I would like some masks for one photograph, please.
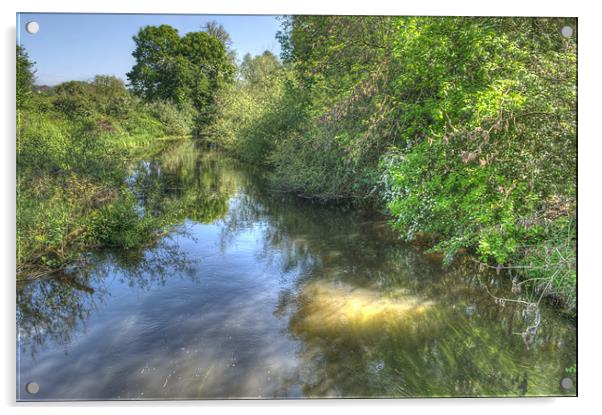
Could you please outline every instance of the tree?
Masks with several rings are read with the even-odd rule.
[[[111,75],[96,75],[91,83],[92,88],[94,92],[99,95],[108,97],[110,98],[127,95],[128,92],[123,81],[119,78]]]
[[[34,63],[29,58],[28,54],[22,46],[18,45],[16,47],[16,96],[17,108],[21,108],[26,101],[30,97],[35,77],[34,76],[35,72],[33,68]]]
[[[226,50],[229,60],[232,65],[236,65],[236,51],[232,47],[232,41],[230,36],[223,26],[215,21],[210,21],[202,28],[206,33],[218,39],[224,46]]]
[[[251,84],[259,84],[265,81],[274,73],[282,67],[276,56],[269,51],[265,51],[264,54],[253,57],[247,53],[243,58],[239,71],[242,78],[247,82]]]
[[[224,43],[216,37],[205,32],[191,32],[180,38],[177,29],[167,25],[143,27],[133,39],[136,45],[133,55],[137,63],[127,75],[133,91],[147,101],[168,100],[182,107],[191,103],[198,113],[197,124],[206,124],[211,120],[215,112],[215,95],[221,87],[232,79],[234,68],[227,56]]]
[[[204,31],[208,34],[217,38],[223,44],[225,48],[229,49],[232,45],[232,41],[229,34],[222,25],[214,21],[210,21],[204,26]]]
[[[159,26],[148,26],[141,29],[133,39],[137,47],[132,54],[136,61],[135,65],[127,75],[129,81],[134,93],[149,101],[164,98],[173,98],[165,81],[168,75],[168,67],[167,63],[176,55],[180,39],[178,31],[172,27],[167,25]]]

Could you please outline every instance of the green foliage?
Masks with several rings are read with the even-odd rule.
[[[174,104],[169,101],[155,101],[147,104],[148,112],[164,126],[168,135],[183,136],[191,135],[191,128],[193,124],[193,109],[189,107],[180,109]]]
[[[560,21],[513,19],[433,19],[406,20],[398,25],[401,37],[394,51],[402,67],[407,68],[397,80],[395,90],[399,96],[408,97],[402,103],[400,154],[396,161],[385,166],[390,193],[389,207],[396,219],[395,226],[410,238],[417,231],[439,233],[446,239],[440,246],[450,254],[458,248],[473,246],[484,260],[491,259],[498,263],[507,263],[530,235],[533,226],[542,224],[551,211],[562,209],[566,215],[572,212],[570,199],[574,200],[576,175],[576,89],[575,42],[558,36]]]
[[[142,28],[134,38],[136,48],[132,54],[136,61],[136,65],[132,69],[127,76],[134,92],[148,100],[173,98],[175,102],[178,97],[172,83],[165,81],[171,78],[169,70],[172,59],[176,58],[180,38],[177,29],[167,25],[149,26]]]
[[[540,232],[541,228],[552,227],[556,217],[574,218],[576,181],[576,42],[557,35],[563,24],[575,24],[554,19],[447,19],[426,18],[401,20],[398,25],[400,37],[394,48],[394,56],[403,70],[395,82],[393,90],[401,98],[399,139],[384,165],[388,191],[388,206],[395,219],[394,226],[411,239],[416,232],[427,232],[440,235],[442,240],[435,249],[444,251],[448,260],[461,247],[474,247],[482,260],[502,264],[543,261],[542,252],[554,251],[559,253],[548,258],[544,273],[529,268],[523,272],[529,279],[535,272],[548,293],[559,292],[570,308],[574,306],[574,235],[564,239],[560,251],[553,232]]]
[[[569,367],[568,366],[565,370],[565,373],[570,374],[576,374],[577,372],[577,367],[575,362],[574,364]]]
[[[131,194],[127,193],[125,195],[114,202],[103,206],[99,209],[93,212],[90,219],[89,231],[87,236],[90,242],[95,243],[99,243],[105,246],[114,246],[126,249],[138,247],[148,242],[161,224],[159,219],[150,215],[145,215],[140,210],[134,198]]]
[[[148,101],[162,100],[172,102],[180,108],[191,106],[196,110],[195,121],[197,134],[201,134],[204,127],[214,119],[216,113],[215,96],[221,87],[232,79],[233,67],[227,53],[224,41],[211,34],[204,32],[190,32],[180,38],[177,30],[167,25],[160,26],[147,26],[141,29],[134,38],[136,48],[132,54],[136,60],[136,64],[127,75],[134,92]]]
[[[60,84],[53,89],[54,96],[53,104],[55,108],[66,116],[72,119],[80,119],[85,118],[93,114],[94,108],[94,103],[92,98],[91,87],[87,82],[79,81],[71,81]]]
[[[267,51],[257,57],[245,56],[239,70],[239,81],[224,89],[218,96],[219,115],[209,130],[211,140],[223,147],[234,152],[247,161],[259,164],[270,164],[269,158],[277,142],[295,128],[296,123],[301,120],[295,100],[286,93],[287,86],[291,81],[289,72],[285,70],[274,55]]]
[[[124,82],[115,76],[97,75],[90,84],[90,89],[96,103],[98,111],[107,115],[121,119],[125,119],[130,115],[134,106],[134,101],[125,86]]]
[[[30,60],[28,55],[24,48],[17,44],[16,49],[16,98],[17,108],[21,108],[28,100],[31,97],[34,80],[34,72],[33,67],[34,63]]]
[[[242,80],[245,83],[250,87],[253,87],[257,90],[266,90],[271,89],[273,80],[277,77],[278,73],[281,69],[281,65],[277,57],[268,51],[264,51],[264,54],[253,57],[247,53],[243,58],[243,60],[239,68],[239,73]]]
[[[577,280],[576,259],[576,219],[562,216],[550,221],[540,228],[538,234],[534,234],[519,251],[520,255],[516,255],[516,263],[523,268],[521,273],[524,277],[525,282],[535,287],[540,291],[551,295],[562,302],[570,313],[576,313],[576,284]]]
[[[379,160],[384,151],[396,138],[397,112],[394,99],[389,93],[392,73],[398,70],[391,58],[394,18],[388,17],[314,16],[295,16],[284,21],[283,30],[280,34],[284,58],[294,70],[296,81],[289,89],[290,100],[298,100],[304,120],[296,124],[298,135],[290,135],[290,139],[312,142],[311,148],[306,148],[306,169],[312,172],[310,181],[292,180],[291,187],[307,187],[310,192],[321,195],[327,194],[334,198],[351,197],[363,203],[370,203],[376,200],[377,193]],[[294,172],[288,167],[294,164],[295,156],[289,150],[274,156],[277,161],[275,176],[292,179],[306,177],[302,172]],[[285,149],[290,148],[289,143],[284,142],[279,148]]]
[[[155,232],[168,222],[140,211],[131,190],[125,187],[128,165],[136,149],[149,144],[164,136],[189,135],[192,111],[186,108],[180,109],[171,103],[161,102],[146,104],[130,94],[120,79],[110,76],[96,76],[92,82],[71,81],[29,96],[25,105],[20,108],[17,126],[17,269],[21,277],[32,277],[64,266],[78,259],[81,252],[93,246],[116,246],[131,248],[147,243]],[[26,56],[25,51],[17,49],[18,56]]]
[[[68,139],[64,133],[69,127],[67,122],[62,123],[58,122],[54,122],[46,116],[36,112],[29,113],[23,112],[19,121],[17,143],[17,169],[21,174],[27,171],[35,172],[44,170],[55,171],[66,166],[69,149]]]
[[[570,305],[574,238],[564,241],[561,250],[551,230],[559,220],[573,220],[575,213],[576,171],[576,40],[559,35],[563,25],[577,26],[575,19],[312,16],[284,17],[279,35],[284,66],[275,74],[256,58],[245,57],[240,69],[240,80],[220,97],[221,112],[217,138],[244,159],[272,166],[274,180],[284,187],[321,198],[351,198],[357,202],[388,206],[394,227],[408,240],[418,233],[431,233],[440,242],[433,248],[444,253],[448,262],[461,247],[474,250],[481,261],[509,265],[521,263],[527,258],[543,258],[539,253],[558,247],[559,255],[552,255],[554,266],[565,267],[556,274],[549,263],[544,273]]]

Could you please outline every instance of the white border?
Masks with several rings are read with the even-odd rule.
[[[161,13],[243,14],[381,14],[404,15],[462,15],[555,16],[573,16],[582,9],[576,1],[563,1],[551,0],[541,4],[517,0],[507,0],[494,4],[478,1],[427,1],[418,1],[414,0],[402,1],[372,0],[363,2],[350,0],[305,0],[301,1],[287,0],[224,0],[213,2],[200,1],[192,3],[182,0],[155,2],[136,0],[127,2],[116,0],[75,2],[63,1],[44,2],[36,0],[21,0],[18,5],[19,11],[38,12],[42,11],[55,12]]]
[[[18,2],[1,1],[4,40],[2,44],[2,65],[3,96],[0,102],[4,133],[0,141],[2,145],[0,166],[2,173],[1,187],[2,231],[2,301],[1,366],[3,375],[0,385],[1,403],[11,413],[29,413],[35,410],[64,415],[74,413],[106,413],[107,409],[116,413],[127,413],[134,409],[153,414],[163,413],[173,406],[182,412],[217,411],[291,413],[342,410],[348,413],[362,413],[374,405],[379,413],[424,412],[471,414],[505,414],[518,411],[565,414],[586,411],[596,405],[596,398],[602,395],[599,349],[600,341],[599,309],[602,274],[596,259],[599,249],[601,211],[599,158],[601,154],[600,119],[600,62],[602,17],[595,8],[593,0],[580,2],[575,0],[530,2],[524,0],[482,1],[454,0],[429,1],[407,0],[332,1],[318,0],[222,0],[213,2],[177,0],[156,1],[90,0],[74,2],[63,0],[46,1],[22,0]],[[473,15],[578,16],[579,22],[579,313],[579,398],[515,399],[440,399],[383,401],[379,400],[293,401],[233,401],[143,402],[15,404],[15,300],[14,295],[15,191],[15,111],[14,107],[15,85],[15,15],[17,11],[26,12],[196,13],[211,14],[387,14],[410,15]]]

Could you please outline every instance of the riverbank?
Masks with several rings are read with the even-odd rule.
[[[569,311],[576,312],[576,58],[576,38],[559,36],[561,26],[577,27],[574,19],[475,18],[296,16],[285,19],[279,38],[282,49],[282,62],[269,52],[242,60],[237,80],[218,94],[219,115],[207,133],[216,144],[246,161],[271,169],[275,185],[306,197],[353,200],[356,205],[384,207],[392,217],[391,226],[408,242],[419,233],[439,235],[432,249],[443,254],[447,263],[461,250],[470,249],[482,266],[508,270],[516,284],[515,291],[528,289],[539,295],[558,297]]]
[[[126,183],[129,166],[135,159],[141,158],[158,149],[164,143],[190,134],[190,125],[185,114],[180,114],[176,108],[168,104],[146,105],[132,97],[119,79],[108,77],[98,77],[92,82],[69,82],[45,91],[35,92],[18,108],[17,131],[17,279],[33,279],[61,269],[78,262],[84,252],[97,247],[119,247],[127,249],[150,243],[167,224],[165,220],[139,210],[135,195]]]
[[[528,289],[532,295],[557,297],[574,315],[576,302],[576,38],[559,36],[560,25],[576,26],[574,19],[474,18],[297,16],[284,19],[278,38],[282,47],[281,59],[270,53],[244,57],[233,77],[233,62],[225,58],[226,44],[204,32],[180,38],[176,30],[168,26],[143,28],[135,39],[139,57],[161,44],[170,44],[184,62],[202,57],[187,56],[194,48],[175,49],[176,44],[208,43],[219,53],[190,74],[188,70],[148,73],[147,62],[138,62],[129,75],[135,96],[116,78],[100,76],[91,82],[68,82],[46,90],[26,89],[19,93],[18,150],[17,265],[21,272],[32,264],[50,269],[63,267],[88,246],[137,247],[164,225],[160,218],[138,211],[136,196],[126,184],[127,166],[136,152],[166,135],[182,136],[193,133],[246,162],[270,170],[274,187],[292,191],[300,197],[334,201],[351,200],[355,206],[385,209],[391,218],[390,224],[406,242],[421,234],[437,235],[430,250],[442,254],[444,262],[449,264],[457,253],[469,249],[482,266],[509,272],[516,294]],[[18,58],[32,87],[31,63],[22,52]],[[196,76],[213,76],[223,70],[213,83],[190,81]],[[186,86],[177,91],[171,88],[172,76]],[[190,194],[184,203],[205,202]],[[206,74],[200,69],[214,67]]]

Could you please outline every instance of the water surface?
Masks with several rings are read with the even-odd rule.
[[[551,309],[530,310],[521,303],[496,301],[493,296],[524,300],[509,290],[507,275],[481,272],[466,258],[444,268],[438,257],[427,254],[419,246],[402,243],[378,213],[318,204],[272,190],[260,173],[188,142],[179,142],[133,168],[128,183],[136,189],[141,207],[176,222],[174,230],[151,246],[140,250],[90,253],[87,266],[17,287],[18,344],[17,395],[19,400],[354,397],[575,395],[575,389],[563,390],[559,383],[576,360],[576,326]],[[39,393],[30,396],[24,386],[29,382],[39,383]],[[523,333],[540,320],[534,335]]]

